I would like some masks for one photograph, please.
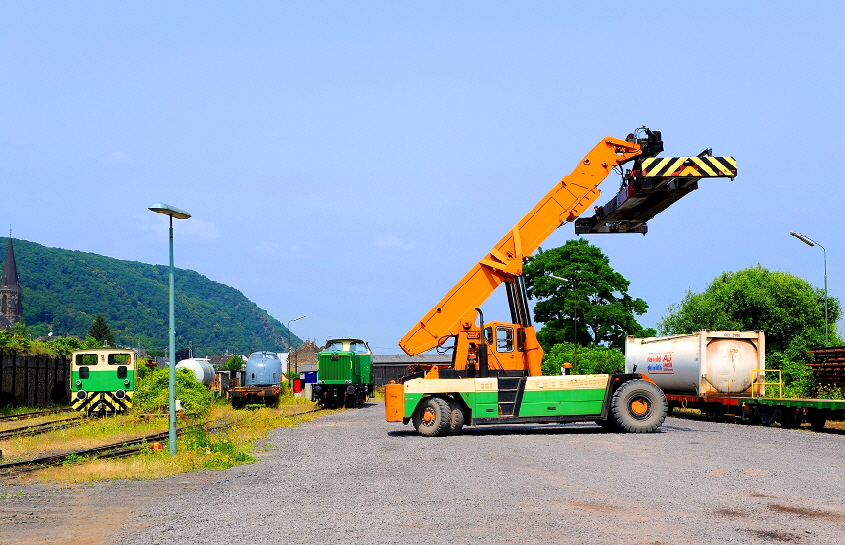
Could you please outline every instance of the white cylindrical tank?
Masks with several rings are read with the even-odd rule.
[[[193,372],[198,381],[207,386],[211,384],[214,379],[215,375],[214,369],[207,359],[201,358],[190,358],[177,362],[176,369],[186,368]]]
[[[765,370],[765,341],[763,331],[705,331],[694,334],[661,337],[639,338],[628,336],[626,342],[626,372],[643,374],[650,378],[667,394],[737,394],[750,391],[753,369]],[[755,394],[762,393],[755,387]]]

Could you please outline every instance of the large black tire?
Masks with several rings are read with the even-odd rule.
[[[460,434],[463,427],[465,425],[466,417],[463,406],[458,400],[449,400],[450,412],[450,418],[449,435],[456,435]]]
[[[618,427],[622,431],[633,433],[646,433],[656,431],[662,424],[667,416],[668,404],[662,390],[653,383],[642,379],[635,379],[625,383],[616,390],[611,401],[611,414],[612,420]]]
[[[449,404],[443,398],[430,396],[423,399],[419,404],[412,417],[414,426],[420,435],[428,437],[438,437],[446,435],[449,431],[451,422],[451,412]]]

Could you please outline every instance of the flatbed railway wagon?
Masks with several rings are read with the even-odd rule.
[[[71,357],[71,391],[72,407],[77,411],[99,416],[122,413],[131,409],[136,377],[136,361],[134,351],[130,349],[108,348],[73,350]]]
[[[628,337],[626,344],[626,372],[641,373],[656,383],[663,391],[670,408],[684,408],[697,409],[709,419],[749,420],[767,426],[776,423],[787,429],[808,422],[814,430],[822,429],[829,420],[845,420],[845,400],[809,398],[784,398],[780,370],[765,370],[765,334],[761,331],[704,331],[694,334],[645,338]],[[837,376],[836,364],[817,358],[812,366],[818,378],[822,372]],[[818,351],[827,355],[832,349]]]

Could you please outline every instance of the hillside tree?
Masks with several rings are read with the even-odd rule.
[[[656,334],[653,329],[645,329],[636,321],[635,316],[644,314],[649,306],[644,300],[631,297],[628,293],[629,281],[611,267],[608,257],[585,239],[574,239],[555,249],[543,251],[527,259],[524,268],[524,275],[529,296],[537,301],[534,308],[534,319],[545,324],[536,336],[546,351],[557,343],[569,342],[584,346],[602,344],[616,348],[622,348],[627,335],[647,336]],[[549,275],[560,277],[563,281],[553,278]]]
[[[97,315],[93,321],[91,326],[88,332],[88,336],[92,337],[104,346],[114,346],[115,342],[115,339],[107,322],[103,315]]]

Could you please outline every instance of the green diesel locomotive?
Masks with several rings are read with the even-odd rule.
[[[131,349],[105,348],[73,350],[71,365],[71,390],[72,406],[75,410],[92,415],[103,415],[121,413],[131,409],[136,377],[136,361],[134,353]]]
[[[352,408],[362,405],[368,397],[373,398],[375,389],[372,367],[372,353],[367,343],[361,339],[343,338],[328,340],[326,346],[317,356],[318,362],[317,381],[312,390],[312,400],[321,406],[330,409],[342,407]]]

